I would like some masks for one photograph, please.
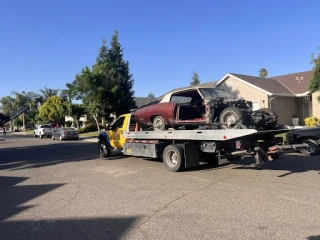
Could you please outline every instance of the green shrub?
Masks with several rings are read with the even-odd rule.
[[[71,127],[72,123],[72,121],[66,121],[65,123],[65,127]]]
[[[97,131],[97,127],[96,124],[92,123],[87,124],[85,127],[79,129],[79,133],[81,134],[82,133],[92,132]],[[101,130],[102,128],[101,124],[100,126],[99,124],[100,128]]]
[[[305,119],[304,121],[306,126],[316,126],[320,124],[320,119],[316,117],[308,117],[310,118],[305,118]]]

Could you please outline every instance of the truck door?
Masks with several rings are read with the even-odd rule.
[[[111,130],[109,132],[110,143],[112,147],[122,149],[123,147],[124,138],[123,136],[123,132],[125,129],[125,116],[120,116],[112,126]]]

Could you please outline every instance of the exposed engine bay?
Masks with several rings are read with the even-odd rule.
[[[251,101],[247,101],[242,99],[230,99],[216,98],[212,98],[209,100],[205,99],[205,106],[209,105],[209,113],[207,116],[210,124],[214,124],[219,123],[220,127],[225,129],[246,128],[251,128],[259,130],[268,130],[273,129],[277,124],[278,115],[270,109],[264,108],[254,111],[253,110],[253,105]]]

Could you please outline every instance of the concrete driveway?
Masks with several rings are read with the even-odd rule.
[[[206,165],[181,173],[168,172],[162,162],[140,158],[130,158],[115,154],[109,159],[97,159],[97,147],[95,143],[80,141],[70,141],[62,142],[49,139],[35,139],[28,135],[8,135],[7,139],[0,143],[0,239],[140,239],[297,239],[320,239],[320,156],[304,157],[296,154],[266,165],[260,170],[255,170],[251,165],[255,161],[248,159],[232,164],[226,163],[217,168],[210,168]]]

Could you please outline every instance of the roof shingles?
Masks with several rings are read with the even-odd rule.
[[[245,75],[239,74],[230,73],[230,74],[247,82],[253,85],[270,93],[273,94],[292,95],[293,97],[294,93],[281,83],[274,79],[267,78],[263,78]]]
[[[301,72],[290,74],[278,76],[271,77],[270,79],[276,80],[284,85],[289,89],[296,94],[302,94],[307,92],[308,90],[308,85],[312,77],[313,73],[313,71],[304,71],[306,72]],[[299,78],[297,81],[297,77]]]

